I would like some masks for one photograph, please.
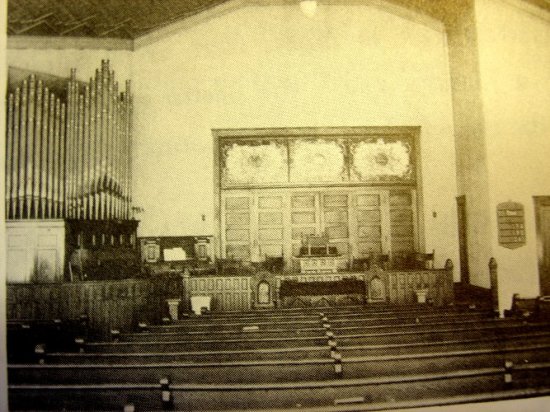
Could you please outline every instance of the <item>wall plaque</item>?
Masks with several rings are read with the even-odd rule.
[[[505,202],[497,205],[497,214],[498,232],[499,244],[506,248],[513,249],[521,247],[526,244],[525,231],[525,224],[524,209],[522,204],[514,202]]]

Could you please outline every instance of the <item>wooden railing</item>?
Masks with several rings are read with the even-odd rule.
[[[130,279],[114,281],[95,281],[64,283],[34,284],[7,284],[7,316],[9,321],[20,320],[46,320],[59,319],[64,320],[75,319],[84,314],[88,316],[91,332],[101,335],[108,333],[111,329],[130,330],[141,321],[158,323],[167,310],[165,300],[168,293],[162,283],[144,279]]]
[[[360,280],[365,283],[366,297],[366,302],[383,302],[395,304],[409,304],[419,302],[418,294],[422,293],[425,297],[427,302],[439,306],[443,306],[453,303],[454,299],[453,286],[453,264],[449,259],[443,269],[387,270],[382,270],[379,266],[365,272],[354,272],[290,274],[276,275],[276,297],[280,306],[282,303],[280,293],[281,286],[284,281],[305,282],[330,282],[339,281],[346,278]]]

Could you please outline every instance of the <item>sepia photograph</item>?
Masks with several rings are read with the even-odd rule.
[[[6,0],[1,15],[2,152],[0,257],[5,275],[1,284],[0,411],[258,411],[323,412],[409,410],[460,412],[550,411],[550,0]]]

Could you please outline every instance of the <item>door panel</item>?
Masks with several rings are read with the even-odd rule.
[[[291,192],[290,197],[290,208],[292,241],[292,256],[298,256],[304,237],[320,234],[321,220],[320,211],[319,192],[313,192],[307,193],[299,192]]]
[[[539,254],[538,252],[539,272],[541,295],[550,295],[550,196],[545,196],[543,197],[535,197],[537,235]]]
[[[414,191],[405,189],[397,190],[380,189],[370,190],[354,188],[321,188],[307,191],[296,189],[276,189],[234,190],[222,193],[222,252],[224,256],[247,260],[253,258],[262,260],[266,256],[284,256],[287,264],[292,263],[292,256],[298,256],[304,237],[326,233],[332,246],[336,246],[340,254],[347,257],[365,258],[372,254],[388,254],[414,251],[416,246],[416,216]]]
[[[222,257],[227,258],[232,258],[244,260],[248,260],[250,256],[251,224],[251,211],[252,199],[249,193],[237,193],[235,194],[228,194],[222,197],[222,205],[224,205],[224,209],[221,214],[222,232]]]
[[[259,245],[259,257],[262,261],[266,256],[271,257],[278,257],[283,256],[284,232],[283,215],[283,211],[285,200],[283,195],[269,192],[265,193],[254,192],[254,197],[258,201],[252,203],[257,205],[257,208],[253,208],[253,215],[258,228],[257,235],[253,241]]]
[[[414,211],[412,193],[411,191],[391,191],[389,197],[390,234],[391,240],[391,250],[393,255],[404,255],[409,254],[415,251]]]
[[[382,191],[373,192],[367,193],[357,193],[353,195],[352,207],[350,207],[350,213],[355,214],[355,219],[352,220],[352,224],[354,236],[352,236],[352,244],[356,244],[353,256],[355,258],[366,258],[373,254],[377,254],[388,253],[388,246],[387,241],[388,237],[387,216],[387,194]]]
[[[338,192],[336,193],[327,192],[321,193],[322,199],[321,205],[323,212],[322,216],[323,220],[321,229],[321,233],[325,233],[328,237],[330,244],[336,247],[340,255],[349,258],[338,263],[341,269],[345,269],[346,265],[346,260],[349,260],[350,255],[349,218],[349,198],[352,194]]]

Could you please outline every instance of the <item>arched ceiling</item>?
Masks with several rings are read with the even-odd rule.
[[[8,0],[8,36],[71,37],[104,38],[133,40],[222,4],[236,0]],[[386,0],[388,3],[398,5],[443,21],[474,0]],[[550,0],[522,0],[542,8],[550,11]],[[347,0],[320,0],[320,3],[345,4]],[[251,0],[251,4],[273,4],[274,0]],[[291,4],[299,0],[277,0],[281,4]],[[367,2],[370,0],[348,0],[352,3]]]

